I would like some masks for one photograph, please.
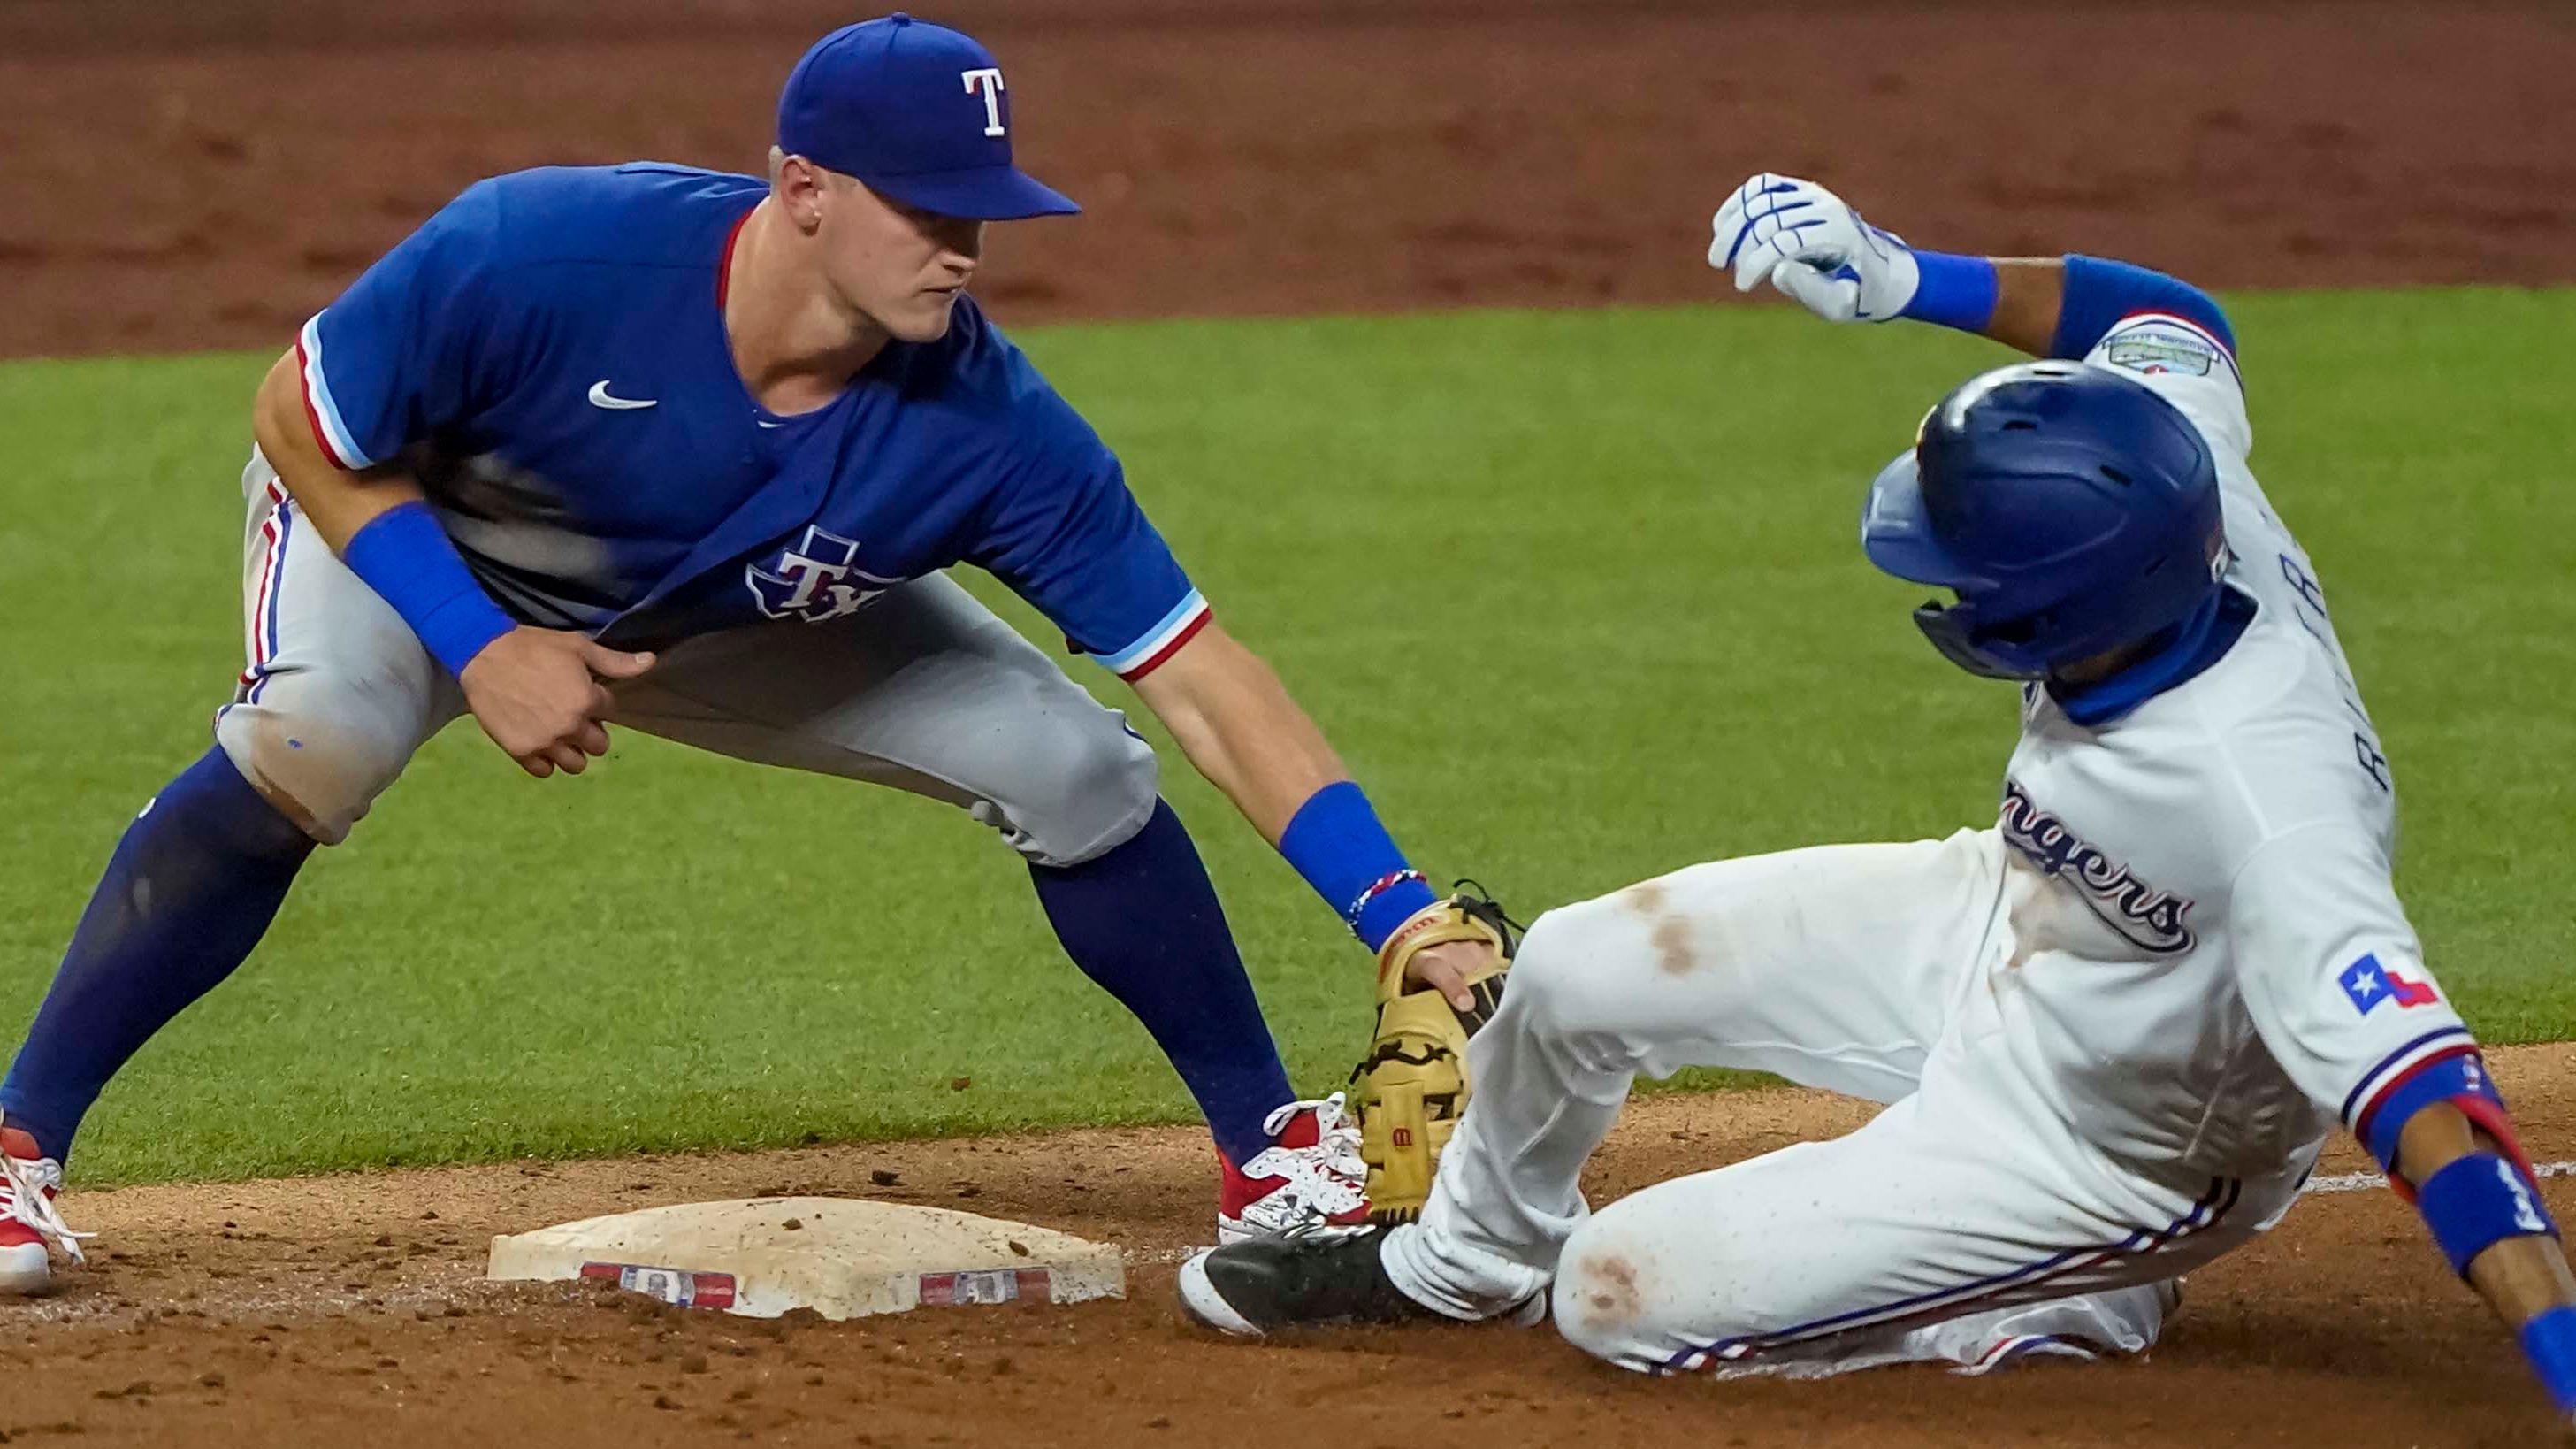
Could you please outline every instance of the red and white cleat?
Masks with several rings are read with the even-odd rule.
[[[48,1292],[52,1286],[49,1245],[59,1245],[74,1263],[84,1261],[78,1239],[89,1235],[70,1231],[52,1203],[63,1181],[60,1162],[42,1155],[32,1136],[20,1129],[0,1126],[0,1295],[33,1295]]]
[[[1348,1226],[1366,1222],[1368,1208],[1360,1130],[1346,1115],[1343,1095],[1337,1092],[1324,1099],[1290,1102],[1273,1111],[1262,1124],[1273,1144],[1238,1167],[1219,1151],[1221,1182],[1218,1243],[1229,1244],[1320,1226]]]

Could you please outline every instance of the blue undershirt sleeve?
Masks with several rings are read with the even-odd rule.
[[[2081,360],[2122,320],[2143,313],[2163,313],[2179,317],[2209,332],[2233,355],[2236,344],[2232,328],[2221,306],[2205,292],[2179,279],[2130,263],[2074,254],[2066,255],[2063,301],[2049,356]]]

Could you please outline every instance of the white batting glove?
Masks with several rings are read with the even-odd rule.
[[[1715,215],[1708,261],[1713,268],[1733,271],[1737,291],[1750,292],[1765,280],[1824,319],[1835,322],[1894,320],[1915,297],[1921,277],[1915,255],[1899,236],[1868,224],[1855,210],[1828,189],[1805,180],[1764,172],[1749,178]]]

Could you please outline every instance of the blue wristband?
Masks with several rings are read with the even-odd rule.
[[[2454,1272],[2465,1278],[2472,1261],[2494,1243],[2521,1236],[2557,1236],[2557,1231],[2534,1189],[2514,1164],[2492,1153],[2473,1152],[2446,1164],[2418,1186],[2417,1206]]]
[[[397,611],[434,658],[452,674],[461,675],[465,665],[494,640],[516,625],[484,592],[424,501],[410,500],[384,512],[360,528],[342,551],[344,564]]]
[[[1439,898],[1417,872],[1412,871],[1358,784],[1346,780],[1324,787],[1306,801],[1290,820],[1279,841],[1279,852],[1372,950],[1378,950],[1399,924]]]
[[[1982,256],[1965,256],[1927,251],[1914,252],[1920,275],[1917,291],[1898,314],[1906,318],[1971,332],[1981,332],[1991,323],[1999,298],[1999,276],[1992,261]]]
[[[2576,1306],[2562,1305],[2545,1310],[2529,1319],[2518,1332],[2518,1339],[2532,1367],[2561,1414],[2576,1413]]]

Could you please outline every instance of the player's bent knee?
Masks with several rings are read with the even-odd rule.
[[[1508,991],[1512,996],[1524,998],[1524,1010],[1553,1022],[1561,1020],[1568,1007],[1578,1004],[1568,999],[1581,996],[1578,966],[1580,951],[1580,930],[1566,907],[1541,913],[1527,928],[1514,956]]]
[[[339,844],[379,794],[399,776],[411,753],[411,742],[394,731],[327,721],[300,713],[238,705],[225,711],[216,724],[217,740],[246,781],[285,816],[322,845]]]
[[[1603,1209],[1574,1233],[1563,1250],[1552,1291],[1552,1317],[1561,1335],[1578,1349],[1619,1366],[1641,1372],[1665,1372],[1743,1326],[1721,1321],[1720,1303],[1694,1301],[1737,1276],[1725,1265],[1732,1235],[1718,1231],[1674,1241],[1657,1212],[1619,1211],[1622,1207],[1673,1185],[1663,1184]]]
[[[1001,827],[1012,845],[1037,864],[1058,867],[1077,865],[1107,853],[1133,837],[1151,819],[1159,797],[1159,765],[1151,746],[1126,728],[1123,715],[1104,709],[1026,753],[1024,777],[1013,789],[1013,797],[994,801],[996,811],[978,810],[977,816]]]
[[[1613,1235],[1598,1234],[1587,1223],[1566,1245],[1552,1290],[1552,1318],[1560,1334],[1572,1345],[1593,1356],[1625,1368],[1648,1372],[1657,1367],[1646,1341],[1655,1330],[1655,1314],[1648,1301],[1654,1286],[1647,1277],[1652,1265]]]
[[[1594,902],[1548,910],[1531,923],[1514,957],[1507,995],[1527,998],[1522,1008],[1532,1019],[1560,1032],[1575,1033],[1605,1028],[1631,1009],[1621,982],[1615,942],[1605,937]]]

